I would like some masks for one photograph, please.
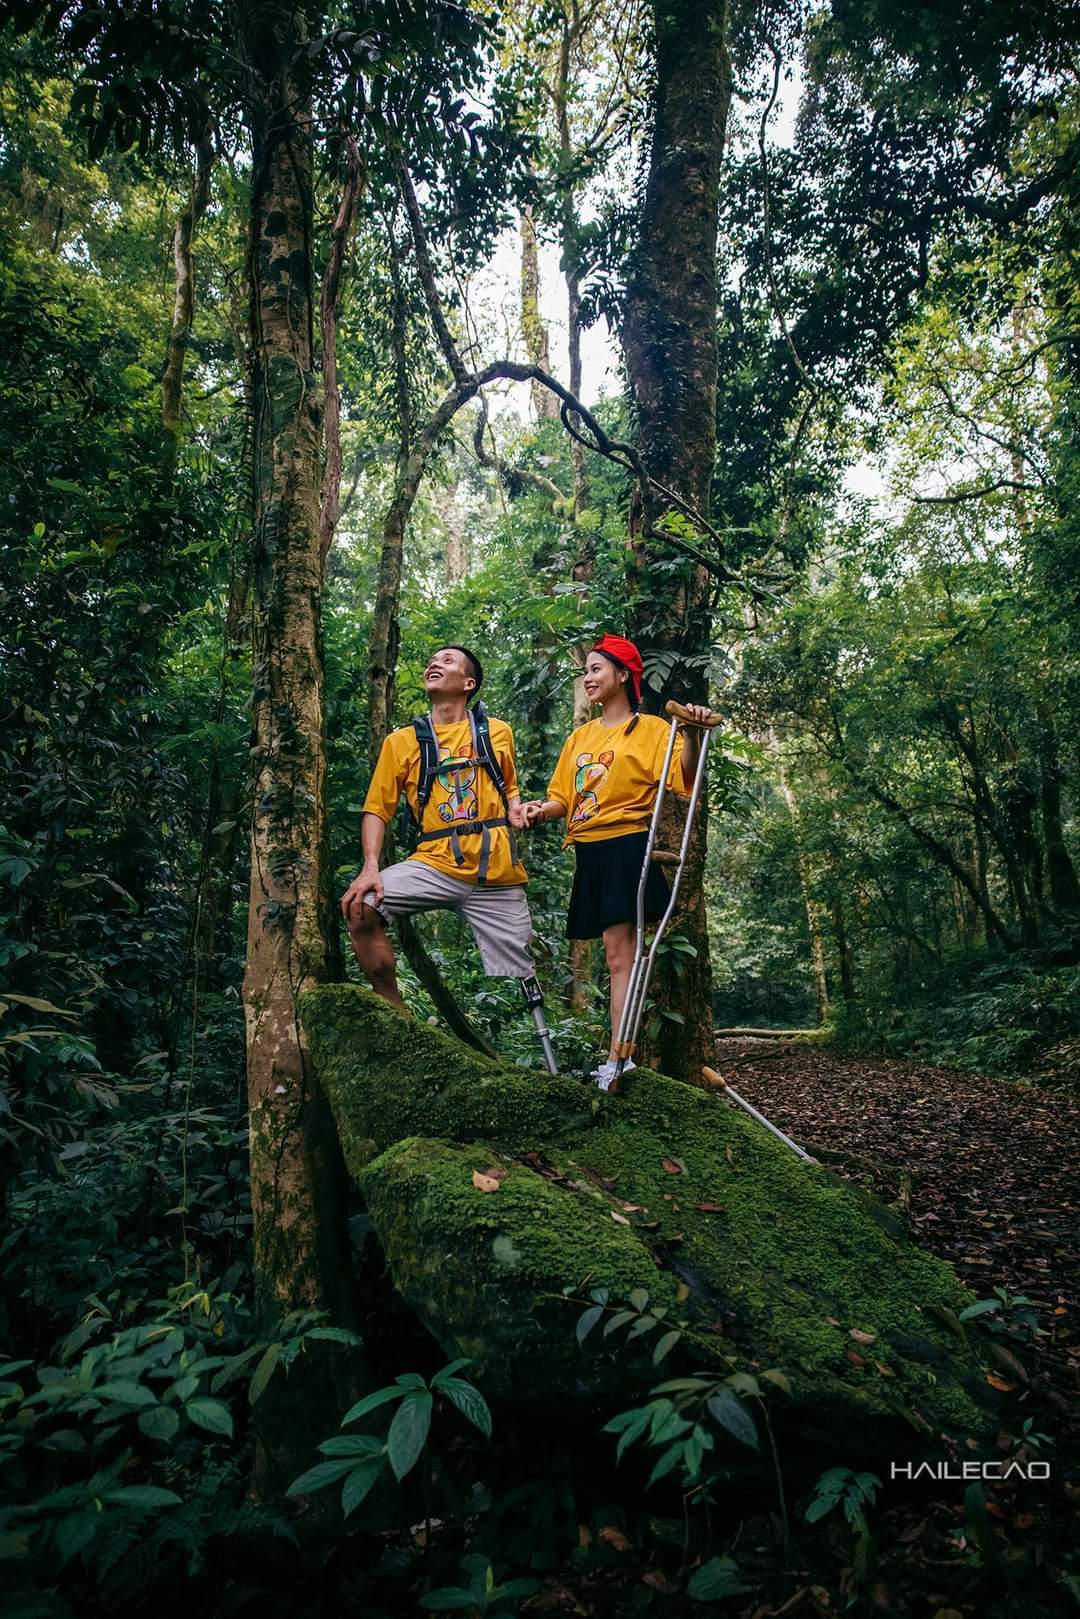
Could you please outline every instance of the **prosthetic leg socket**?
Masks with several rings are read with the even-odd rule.
[[[535,975],[527,978],[520,978],[519,982],[524,1000],[532,1015],[543,1051],[546,1065],[550,1074],[558,1074],[558,1067],[549,1030],[547,1026],[544,1011],[544,996],[538,979]]]

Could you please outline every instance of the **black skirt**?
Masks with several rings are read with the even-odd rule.
[[[601,840],[575,843],[576,867],[566,927],[566,937],[572,939],[598,938],[607,927],[617,923],[636,921],[637,892],[648,835],[644,831]],[[650,862],[645,894],[646,921],[657,921],[667,907],[670,889],[660,867]]]

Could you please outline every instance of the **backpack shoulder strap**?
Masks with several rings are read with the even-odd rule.
[[[420,764],[417,788],[417,807],[416,820],[418,825],[422,822],[424,813],[431,794],[439,764],[438,746],[430,716],[424,715],[415,717],[412,723],[420,751]]]
[[[506,808],[508,804],[505,779],[491,740],[488,716],[483,703],[479,701],[468,711],[474,750],[474,755],[487,772],[496,788]]]

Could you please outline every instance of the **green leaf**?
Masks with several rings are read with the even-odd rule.
[[[490,1410],[483,1396],[470,1384],[463,1380],[452,1378],[438,1384],[440,1392],[446,1395],[461,1413],[490,1440],[492,1430],[492,1420]]]
[[[312,1494],[336,1482],[355,1469],[354,1459],[341,1460],[321,1462],[303,1474],[290,1485],[286,1492],[287,1497],[295,1497],[307,1494]]]
[[[158,1403],[157,1397],[151,1389],[132,1381],[118,1380],[96,1385],[91,1392],[95,1398],[106,1399],[133,1406],[153,1406]]]
[[[660,1480],[674,1469],[684,1457],[684,1443],[680,1440],[670,1446],[657,1462],[653,1469],[647,1484],[647,1489]]]
[[[432,1380],[432,1388],[440,1387],[445,1379],[454,1377],[458,1372],[473,1363],[470,1358],[460,1358],[453,1361],[439,1371]]]
[[[729,1557],[711,1559],[694,1572],[687,1585],[687,1593],[694,1601],[716,1601],[737,1593],[739,1589],[739,1577],[737,1564]]]
[[[163,1442],[167,1442],[174,1438],[180,1427],[180,1419],[176,1409],[166,1406],[159,1406],[153,1409],[141,1412],[138,1419],[138,1427],[149,1438]]]
[[[595,1305],[584,1311],[578,1319],[576,1326],[576,1338],[579,1345],[583,1344],[585,1339],[604,1314],[604,1309],[602,1305]]]
[[[153,1486],[130,1486],[111,1490],[105,1493],[102,1498],[107,1503],[122,1505],[127,1508],[142,1510],[183,1505],[182,1497],[169,1490]]]
[[[381,1456],[353,1468],[344,1481],[341,1500],[343,1515],[346,1517],[362,1503],[384,1470],[384,1462]]]
[[[959,1313],[958,1319],[962,1322],[975,1318],[984,1314],[997,1311],[1002,1307],[999,1299],[983,1299],[969,1306]]]
[[[650,1314],[639,1317],[627,1335],[627,1342],[655,1329],[659,1324],[658,1320]]]
[[[754,1422],[742,1401],[727,1388],[708,1399],[706,1407],[712,1417],[735,1438],[755,1450],[759,1449],[759,1440]]]
[[[335,1436],[321,1443],[318,1448],[321,1453],[327,1456],[350,1456],[355,1460],[359,1458],[369,1458],[383,1453],[384,1447],[382,1441],[371,1435],[357,1434]]]
[[[56,1524],[54,1534],[60,1565],[64,1565],[80,1552],[94,1537],[101,1523],[101,1515],[97,1513],[81,1512],[67,1515]]]
[[[47,1449],[68,1453],[82,1453],[87,1449],[85,1437],[75,1429],[63,1429],[52,1432],[41,1442]],[[149,1412],[145,1412],[140,1415],[139,1422],[141,1427],[145,1417],[154,1414]]]
[[[406,1390],[399,1386],[391,1385],[375,1391],[363,1398],[352,1407],[342,1420],[341,1426],[343,1427],[390,1401],[402,1398]]]
[[[616,1462],[620,1461],[626,1449],[642,1435],[650,1420],[650,1411],[647,1406],[631,1414],[631,1420],[625,1426],[616,1451]]]
[[[679,1437],[689,1431],[693,1425],[673,1410],[658,1422],[654,1419],[650,1438],[652,1444],[662,1444]]]
[[[233,1437],[233,1420],[228,1406],[223,1402],[207,1397],[189,1400],[184,1408],[189,1420],[208,1431],[229,1437]]]
[[[327,1341],[355,1347],[361,1346],[363,1341],[357,1334],[345,1328],[329,1326],[311,1328],[305,1335],[308,1340]]]
[[[249,1384],[249,1400],[253,1406],[266,1388],[280,1360],[282,1347],[278,1341],[270,1344],[260,1359]]]
[[[629,1302],[635,1311],[639,1313],[644,1311],[647,1307],[649,1300],[649,1294],[644,1288],[636,1288],[629,1294]]]
[[[399,1481],[407,1475],[418,1459],[426,1442],[430,1428],[433,1403],[433,1396],[427,1390],[410,1392],[402,1402],[394,1416],[387,1439],[387,1451],[392,1470]]]
[[[682,1336],[681,1330],[675,1329],[663,1335],[654,1346],[652,1358],[654,1365],[658,1365],[676,1345]]]
[[[398,1375],[395,1379],[395,1384],[401,1388],[408,1390],[426,1391],[428,1385],[420,1373],[413,1372]]]
[[[637,1319],[636,1311],[619,1311],[605,1325],[602,1336],[605,1338],[618,1329]]]

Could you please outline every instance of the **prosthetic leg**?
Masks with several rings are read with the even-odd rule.
[[[558,1066],[544,1012],[544,998],[538,978],[534,976],[518,979],[526,1005],[532,1014],[548,1070],[553,1075],[558,1073]]]
[[[722,723],[717,715],[702,727],[703,735],[679,852],[675,854],[656,849],[656,840],[667,789],[667,784],[679,723],[695,724],[686,709],[674,702],[667,702],[666,710],[672,719],[664,762],[658,786],[637,893],[635,951],[615,1044],[615,1068],[610,1078],[598,1082],[600,1088],[612,1094],[619,1090],[622,1072],[635,1051],[649,984],[659,945],[674,913],[706,772],[708,751],[712,730]],[[645,952],[645,895],[649,866],[652,861],[672,868],[669,902],[659,922],[649,952]]]

